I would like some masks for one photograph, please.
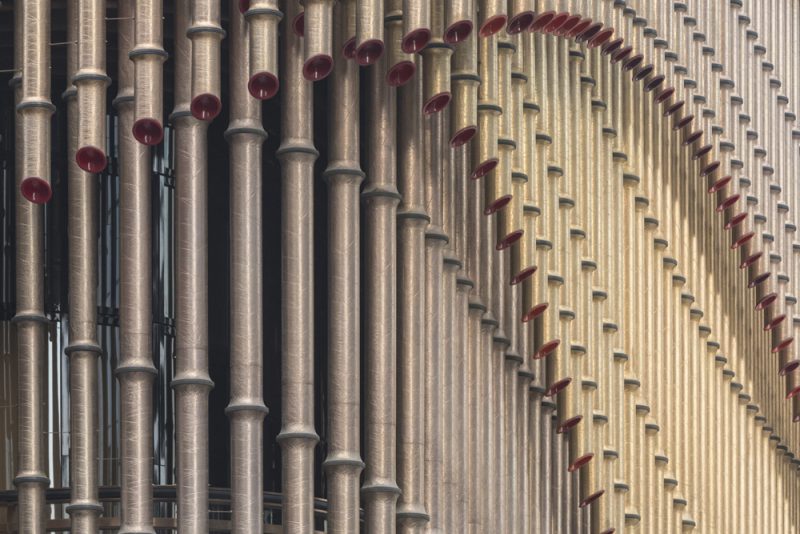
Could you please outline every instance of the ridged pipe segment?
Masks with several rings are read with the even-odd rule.
[[[329,394],[328,403],[328,454],[323,464],[328,482],[328,530],[334,534],[356,532],[359,522],[359,478],[363,465],[360,453],[360,374],[359,370],[360,306],[359,188],[364,176],[359,163],[359,88],[358,65],[349,61],[337,61],[334,66],[330,96],[329,163],[324,175],[328,185],[329,213],[328,248],[329,289],[328,302],[328,334],[329,344],[328,367]],[[334,7],[334,48],[340,48],[349,37],[349,23],[355,0],[349,0]]]
[[[426,0],[402,0],[403,24],[403,35],[401,46],[402,51],[409,54],[422,51],[427,45],[433,36],[431,25],[431,3]]]
[[[160,144],[163,139],[163,65],[167,58],[167,54],[163,47],[163,0],[134,0],[134,44],[128,55],[134,66],[134,120],[132,131],[135,139],[140,143],[151,146]]]
[[[278,438],[282,453],[283,526],[287,532],[304,533],[314,529],[314,449],[319,440],[314,425],[314,341],[313,332],[314,286],[313,235],[313,193],[314,163],[318,155],[313,139],[313,87],[303,76],[303,39],[294,32],[286,30],[283,34],[283,75],[285,90],[281,96],[282,141],[277,153],[282,167],[282,310],[282,426]],[[297,3],[290,2],[286,4],[286,20],[295,20],[299,15]]]
[[[469,39],[468,41],[456,47],[453,55],[451,71],[451,78],[452,104],[449,111],[450,124],[449,137],[450,147],[455,149],[464,145],[472,140],[477,131],[477,109],[478,89],[480,82],[477,70],[477,39]]]
[[[416,74],[416,66],[410,53],[405,52],[402,47],[403,29],[403,0],[388,0],[385,10],[385,51],[387,56],[386,71],[386,83],[392,86],[398,87],[406,84]]]
[[[373,320],[365,324],[365,379],[366,383],[365,414],[365,479],[361,489],[367,530],[379,534],[395,533],[397,502],[400,492],[396,479],[397,377],[397,240],[396,215],[400,197],[397,187],[396,125],[397,121],[396,90],[385,83],[386,58],[381,56],[369,71],[368,116],[368,167],[366,184],[361,196],[364,203],[366,256],[364,311]]]
[[[453,51],[452,46],[445,43],[439,35],[444,24],[444,0],[434,0],[431,4],[431,28],[435,33],[421,53],[423,57],[423,114],[428,115],[440,112],[448,106],[452,97],[450,86],[451,82],[451,59]]]
[[[334,0],[304,0],[302,3],[304,8],[303,12],[289,20],[297,20],[297,16],[303,16],[303,31],[304,59],[302,74],[308,81],[319,81],[329,76],[333,68],[334,59],[332,46],[334,18],[333,18]],[[353,52],[354,43],[346,43],[342,51],[345,58],[350,59]]]
[[[478,131],[472,141],[473,167],[471,178],[476,179],[483,178],[493,170],[498,164],[498,119],[502,111],[498,104],[497,79],[497,39],[495,35],[478,41],[478,71],[481,81],[478,92],[478,105],[477,109]],[[483,206],[485,210],[491,206]]]
[[[372,65],[380,59],[384,52],[384,0],[357,0],[355,58],[359,65],[364,66]]]
[[[251,49],[249,45],[251,28],[231,2],[230,77],[230,122],[225,134],[230,149],[231,199],[231,326],[230,399],[225,412],[230,422],[232,532],[240,534],[257,532],[263,525],[263,419],[268,411],[263,400],[262,369],[263,365],[262,259],[261,169],[262,147],[266,134],[262,127],[260,104],[247,93]]]
[[[249,60],[248,91],[255,99],[264,100],[272,98],[277,94],[280,86],[278,71],[278,25],[284,15],[279,8],[277,0],[251,0],[244,16],[248,24],[249,44]]]
[[[225,35],[220,23],[221,0],[196,0],[191,3],[191,15],[190,24],[185,33],[191,41],[192,68],[191,77],[191,113],[197,120],[211,121],[218,116],[222,108],[220,71],[221,67],[221,42]]]
[[[474,0],[453,0],[445,3],[445,11],[444,30],[442,36],[443,41],[448,44],[455,44],[460,43],[466,40],[471,36],[473,29],[473,22],[475,15]]]

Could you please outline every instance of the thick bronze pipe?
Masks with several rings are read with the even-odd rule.
[[[427,45],[433,36],[432,32],[431,23],[430,3],[426,0],[403,0],[402,6],[403,16],[403,35],[401,47],[402,51],[409,54],[422,51]]]
[[[160,144],[163,139],[162,117],[163,113],[163,64],[168,57],[163,47],[163,29],[162,25],[163,11],[162,0],[135,0],[133,46],[128,55],[134,64],[134,114],[133,135],[138,142],[150,146]]]
[[[508,20],[507,31],[510,34],[516,34],[529,30],[533,23],[535,18],[535,0],[508,0],[508,12],[510,16]]]
[[[452,105],[449,113],[450,121],[450,134],[449,143],[451,148],[457,148],[469,142],[474,136],[477,131],[477,108],[478,88],[480,84],[480,78],[477,71],[477,39],[472,39],[455,48],[453,57],[451,74]]]
[[[282,427],[278,437],[282,452],[283,527],[288,532],[304,533],[314,528],[313,452],[319,438],[314,427],[314,360],[313,313],[314,305],[313,284],[313,195],[314,163],[318,155],[313,140],[313,89],[303,76],[303,41],[295,32],[285,31],[283,35],[284,70],[285,90],[281,97],[282,142],[278,150],[282,171],[282,317],[282,341]],[[286,7],[287,20],[296,20],[299,15],[297,3],[287,2]]]
[[[355,532],[359,524],[359,476],[363,466],[359,446],[360,377],[359,368],[360,325],[359,258],[359,188],[364,176],[359,163],[359,88],[358,65],[349,61],[337,61],[331,77],[329,136],[330,153],[328,166],[324,174],[329,192],[328,260],[329,278],[328,313],[329,320],[328,331],[329,348],[328,365],[329,396],[328,403],[328,454],[323,464],[328,482],[328,530],[334,534]],[[347,21],[355,0],[349,0],[334,7],[334,48],[340,49],[349,37]]]
[[[450,74],[452,50],[451,45],[445,44],[440,35],[444,22],[444,0],[434,0],[431,4],[431,25],[434,35],[422,52],[423,60],[423,113],[427,115],[438,113],[448,106],[452,96],[450,88],[451,79]]]
[[[444,32],[442,37],[445,43],[450,44],[457,44],[469,38],[473,29],[473,20],[475,16],[474,0],[452,0],[445,3],[445,13]]]
[[[75,156],[78,165],[83,171],[95,173],[100,172],[108,165],[105,152],[106,142],[106,90],[111,81],[105,70],[106,57],[105,0],[78,0],[78,34],[77,38],[78,58],[77,72],[73,73],[72,82],[77,88],[77,95],[79,112],[78,119],[78,146]]]
[[[385,83],[386,57],[381,57],[369,71],[368,116],[368,179],[362,195],[366,220],[365,243],[368,251],[365,261],[365,289],[364,316],[370,319],[365,324],[365,378],[366,382],[365,415],[365,480],[361,490],[364,501],[366,530],[378,534],[395,533],[397,501],[400,491],[396,481],[396,460],[397,396],[396,392],[397,274],[397,233],[396,222],[397,208],[400,198],[396,182],[396,127],[397,119],[396,90]]]
[[[208,394],[213,385],[208,373],[208,304],[207,169],[205,154],[207,150],[207,126],[190,112],[193,74],[198,65],[191,57],[192,41],[186,36],[192,16],[190,2],[183,0],[176,4],[175,29],[175,108],[169,119],[175,129],[176,209],[176,279],[175,283],[176,309],[176,369],[171,385],[175,392],[176,418],[177,479],[179,530],[183,533],[195,533],[208,531]]]
[[[247,10],[243,13],[248,24],[249,44],[249,51],[248,90],[253,97],[262,100],[270,99],[276,95],[280,86],[278,74],[278,25],[283,16],[279,8],[277,0],[250,0],[247,4]],[[314,75],[321,74],[324,70],[320,69]]]
[[[290,20],[297,21],[299,16],[303,19],[303,31],[302,35],[304,47],[305,61],[303,65],[303,74],[308,81],[317,81],[328,77],[333,68],[333,54],[332,50],[333,28],[334,21],[333,16],[334,0],[303,0],[304,11]],[[346,58],[350,58],[354,52],[355,42],[346,42],[342,50]]]
[[[403,26],[403,0],[388,0],[384,22],[386,26],[385,31],[387,60],[386,83],[396,87],[406,84],[414,75],[416,71],[416,66],[409,53],[404,52],[402,48]]]
[[[225,37],[225,33],[220,24],[220,8],[221,2],[217,0],[196,0],[191,3],[191,15],[190,24],[185,33],[191,41],[192,68],[191,75],[191,102],[190,109],[193,116],[198,120],[211,121],[220,113],[222,107],[220,81],[221,40]],[[181,38],[183,34],[177,33],[175,39]]]
[[[98,443],[95,437],[98,430],[97,405],[98,399],[97,358],[103,354],[97,339],[96,311],[97,219],[97,183],[95,177],[81,170],[72,155],[79,147],[79,90],[73,84],[64,94],[67,106],[67,136],[69,195],[69,218],[68,222],[70,261],[69,276],[70,298],[69,343],[65,350],[70,359],[70,460],[72,489],[70,503],[64,510],[70,514],[72,533],[96,533],[98,516],[104,511],[98,500],[98,474],[97,469]],[[75,37],[80,6],[75,0],[67,4],[69,41]],[[68,79],[73,75],[78,64],[78,47],[72,46],[67,50],[70,57]]]
[[[356,41],[355,58],[360,66],[369,66],[376,62],[382,57],[384,50],[384,0],[358,0],[356,4],[357,11],[356,22]]]
[[[506,0],[478,0],[478,21],[479,26],[478,33],[479,37],[484,38],[489,37],[496,34],[506,26],[508,18],[507,13],[507,5]]]

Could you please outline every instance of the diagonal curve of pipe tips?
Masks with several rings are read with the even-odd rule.
[[[39,533],[66,528],[49,484],[64,483],[71,532],[91,533],[107,527],[126,533],[264,532],[278,522],[281,532],[466,533],[610,532],[793,532],[800,526],[800,416],[798,183],[800,8],[794,2],[680,2],[557,0],[180,0],[166,5],[159,0],[68,0],[63,23],[55,2],[14,2],[14,185],[12,242],[14,262],[13,377],[1,366],[16,420],[6,472],[14,472],[8,531]],[[163,209],[175,231],[167,295],[155,294],[154,171],[174,172],[174,209]],[[118,216],[118,271],[119,329],[109,343],[100,316],[104,276],[99,221]],[[210,186],[221,184],[229,196],[226,271],[213,271]],[[174,353],[170,365],[154,364],[154,299],[175,300]],[[63,310],[52,302],[57,230],[61,196],[65,197],[68,301]],[[69,396],[55,401],[48,388],[62,379],[50,356],[64,312]],[[210,322],[211,287],[224,279],[226,327]],[[167,490],[153,487],[157,468],[174,474],[174,506],[158,506]],[[162,428],[163,395],[155,381],[172,385],[174,428]],[[104,213],[99,191],[118,176],[119,202]],[[175,459],[157,466],[156,448],[161,439],[174,440]],[[53,35],[66,26],[65,60],[51,52]],[[231,335],[226,354],[213,354],[211,336]],[[280,229],[266,224],[266,205],[280,206]],[[70,405],[64,429],[54,427],[58,401]],[[119,413],[115,429],[102,429],[99,410]],[[222,463],[228,463],[221,492],[209,486]],[[229,427],[217,433],[210,423],[217,413],[227,416]],[[271,257],[280,260],[280,279],[266,279]],[[218,441],[227,439],[228,458],[211,457]],[[106,486],[119,486],[118,505],[109,505]],[[269,313],[272,292],[280,294],[279,312]],[[118,385],[97,369],[112,364]],[[265,386],[279,375],[280,393]],[[67,465],[47,459],[56,449]],[[118,71],[106,73],[109,53]]]

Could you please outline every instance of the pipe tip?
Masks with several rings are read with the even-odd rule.
[[[787,400],[791,399],[799,394],[800,394],[800,385],[789,392],[786,396]],[[800,421],[800,414],[794,416],[793,421],[793,422],[797,422]]]
[[[756,262],[763,256],[763,252],[760,251],[755,253],[748,257],[740,263],[739,268],[741,269],[745,269]]]
[[[135,122],[132,129],[132,133],[137,141],[145,145],[151,146],[159,144],[163,139],[163,128],[159,120],[151,118],[142,118]]]
[[[582,30],[577,28],[585,28],[591,21],[591,19],[584,19],[587,21],[585,26],[581,24],[582,18],[580,15],[572,15],[565,20],[555,33],[560,36],[567,37],[574,37],[577,33]],[[578,30],[574,33],[573,33],[576,29]]]
[[[663,116],[667,117],[672,115],[681,109],[685,104],[685,100],[678,100],[673,103],[664,110]]]
[[[725,230],[729,230],[736,226],[742,222],[747,218],[747,212],[742,212],[732,217],[725,223],[724,228]]]
[[[758,301],[754,309],[757,311],[762,311],[770,306],[776,301],[778,297],[777,293],[773,292],[765,296]]]
[[[600,490],[590,495],[580,502],[579,507],[584,508],[588,506],[600,498],[605,492],[605,490]],[[614,532],[613,528],[610,532]]]
[[[551,19],[544,27],[542,32],[549,33],[556,33],[560,27],[566,23],[569,18],[569,13],[565,12],[560,12],[562,13],[555,14]]]
[[[612,528],[607,529],[600,533],[601,534],[613,534],[617,531],[616,530],[614,527],[610,527]]]
[[[241,13],[243,14],[250,9],[250,0],[239,0],[238,3],[238,8],[240,12]]]
[[[357,63],[361,66],[368,66],[373,64],[381,58],[384,52],[384,42],[378,39],[372,39],[363,42],[357,47],[355,54]]]
[[[578,424],[580,423],[583,417],[582,415],[577,415],[566,420],[561,424],[557,427],[556,432],[559,434],[566,433]]]
[[[658,75],[653,76],[650,80],[646,81],[644,88],[645,92],[651,92],[658,88],[665,80],[665,76],[661,74],[656,74]]]
[[[535,17],[534,13],[531,11],[526,11],[515,15],[508,20],[507,32],[513,35],[529,29],[533,24]]]
[[[196,96],[191,100],[190,109],[193,117],[199,120],[206,121],[211,121],[218,116],[221,111],[222,107],[220,98],[213,94],[209,93],[205,93]]]
[[[451,92],[441,92],[436,94],[426,101],[423,107],[423,111],[425,115],[430,115],[442,111],[449,103],[451,99]]]
[[[478,166],[473,172],[471,176],[472,179],[478,179],[483,177],[496,168],[498,162],[498,158],[491,158],[482,162]]]
[[[722,212],[726,210],[738,202],[741,197],[741,195],[737,193],[729,196],[723,200],[717,205],[716,210],[718,212]]]
[[[749,289],[753,288],[767,280],[771,276],[771,272],[768,271],[754,277],[748,284]]]
[[[303,75],[306,80],[314,82],[324,79],[330,74],[333,68],[333,59],[330,55],[324,54],[318,54],[306,60],[303,66]]]
[[[94,146],[85,146],[78,149],[75,157],[78,167],[87,172],[92,173],[98,173],[104,170],[107,165],[107,158],[103,150]]]
[[[266,100],[272,98],[277,94],[279,87],[279,83],[278,79],[274,74],[267,72],[260,72],[253,75],[248,82],[248,90],[253,97],[260,100]]]
[[[773,353],[778,353],[786,349],[793,343],[794,337],[789,337],[782,340],[770,350]],[[780,371],[780,375],[783,376],[793,371],[797,368],[798,364],[798,360],[792,360],[783,366]]]
[[[491,202],[484,210],[484,214],[488,216],[493,214],[508,206],[512,199],[512,195],[508,194],[500,197]]]
[[[764,326],[764,331],[770,331],[776,327],[780,324],[788,317],[784,314],[779,314],[770,321]]]
[[[479,36],[485,38],[493,35],[497,33],[507,25],[507,15],[503,14],[498,14],[490,17],[483,23],[479,29]]]
[[[631,54],[633,50],[632,46],[627,46],[620,48],[611,54],[611,63],[614,64],[618,63],[626,58]]]
[[[584,30],[576,35],[575,40],[579,43],[583,43],[592,40],[599,33],[603,26],[603,23],[599,22],[594,22],[596,23],[592,24]]]
[[[603,45],[602,50],[602,55],[607,56],[614,53],[621,47],[624,42],[624,38],[617,38]]]
[[[450,25],[444,32],[443,39],[447,44],[456,44],[467,39],[473,30],[473,23],[469,20],[461,20]]]
[[[593,37],[589,39],[587,46],[592,49],[600,47],[604,45],[613,35],[615,31],[613,28],[606,28],[598,33]]]
[[[349,60],[355,58],[356,48],[356,37],[354,36],[345,41],[345,42],[342,46],[342,54],[344,58]]]
[[[583,467],[587,464],[593,459],[594,455],[593,453],[588,453],[582,456],[581,456],[574,461],[568,468],[568,472],[572,473],[578,470]]]
[[[394,87],[398,87],[406,84],[412,79],[416,71],[416,66],[411,60],[405,60],[393,65],[387,72],[386,78],[387,84]]]
[[[427,28],[418,28],[407,33],[402,39],[401,46],[402,51],[409,54],[421,51],[429,42],[432,36],[431,30]]]
[[[545,26],[547,26],[554,17],[556,12],[550,11],[546,11],[535,16],[534,20],[529,29],[529,31],[538,32],[543,30]]]
[[[657,104],[661,104],[665,102],[673,95],[675,91],[674,87],[670,86],[657,93],[654,98],[654,100]]]
[[[534,354],[533,359],[535,360],[542,359],[546,357],[553,352],[559,347],[560,343],[560,339],[556,339],[548,342],[541,346],[538,351]]]
[[[566,377],[555,382],[548,387],[543,396],[550,397],[555,396],[566,388],[570,384],[572,379],[570,377]]]
[[[300,37],[304,37],[304,12],[301,12],[293,19],[292,24],[292,28],[296,36]]]
[[[517,285],[521,283],[532,276],[537,270],[537,266],[528,266],[516,274],[510,281],[510,285]],[[523,322],[528,322],[524,319],[523,317]]]
[[[755,237],[755,232],[750,232],[745,234],[739,238],[731,245],[731,250],[735,250],[739,248],[754,237]]]
[[[461,129],[452,136],[449,143],[450,143],[451,148],[455,148],[459,147],[463,145],[472,139],[477,131],[477,127],[473,125]]]
[[[529,322],[533,320],[544,313],[547,309],[549,305],[548,303],[541,303],[532,307],[522,318],[522,322]]]
[[[723,189],[732,179],[732,175],[727,175],[713,182],[709,187],[707,191],[711,194],[715,193]]]
[[[636,54],[632,56],[623,63],[622,70],[626,72],[636,69],[640,65],[644,59],[644,56],[641,54]],[[635,75],[633,79],[637,79]]]
[[[779,371],[779,376],[785,376],[797,370],[798,367],[800,367],[800,360],[795,359],[790,361],[783,365]],[[786,345],[787,347],[793,340],[793,338],[789,338],[781,343],[788,342]],[[778,352],[782,349],[777,350],[773,349],[773,352]]]
[[[52,195],[52,190],[50,184],[46,181],[39,177],[28,177],[23,179],[20,186],[20,191],[23,197],[32,203],[37,204],[43,204],[49,201]]]
[[[524,234],[524,230],[518,229],[511,232],[500,240],[498,242],[495,247],[497,251],[501,251],[506,249],[510,247],[520,240]]]

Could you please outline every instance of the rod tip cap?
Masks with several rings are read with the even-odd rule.
[[[300,37],[304,37],[304,12],[301,12],[293,19],[292,24],[292,28],[296,36]]]
[[[23,197],[32,203],[37,204],[43,204],[49,201],[52,195],[52,190],[50,184],[46,181],[39,177],[28,177],[23,179],[20,185],[20,191]]]
[[[481,178],[489,173],[497,167],[498,163],[498,158],[491,158],[482,162],[481,162],[473,172],[471,176],[472,179],[477,179]]]
[[[509,19],[507,28],[507,32],[512,35],[520,33],[529,29],[534,22],[535,16],[532,11],[525,11],[516,15]]]
[[[370,66],[379,60],[382,56],[384,52],[384,42],[378,39],[372,39],[362,42],[357,48],[355,52],[356,61],[361,66]]]
[[[211,121],[218,116],[221,111],[222,106],[220,98],[213,94],[209,93],[205,93],[195,96],[192,100],[190,106],[191,113],[196,119],[204,121]]]
[[[449,44],[456,44],[465,40],[469,37],[473,29],[473,23],[469,20],[462,20],[453,23],[446,29],[442,39]]]
[[[103,171],[107,165],[107,159],[104,151],[97,147],[93,146],[85,146],[78,149],[75,156],[76,162],[79,168],[86,172],[93,173],[98,173]]]
[[[498,14],[490,17],[480,26],[479,33],[480,37],[488,37],[497,33],[507,25],[507,15],[503,14]]]
[[[253,97],[263,101],[271,98],[277,94],[279,87],[279,83],[278,79],[274,74],[267,72],[260,72],[253,75],[248,82],[248,90]]]
[[[151,146],[159,144],[163,139],[163,128],[159,120],[151,118],[142,118],[135,122],[132,129],[132,133],[137,141],[145,145]]]
[[[451,99],[451,92],[441,92],[434,95],[426,101],[423,107],[423,111],[425,115],[430,115],[442,111],[449,103]]]
[[[506,249],[512,246],[520,240],[524,234],[524,230],[518,229],[511,232],[498,241],[495,247],[497,251],[501,251]]]
[[[394,65],[387,71],[386,80],[389,86],[398,87],[404,85],[412,79],[416,71],[416,66],[411,60],[405,60]]]
[[[427,28],[418,28],[407,33],[403,38],[401,44],[401,49],[406,53],[415,53],[421,51],[429,42],[432,36],[431,30]]]
[[[324,54],[318,54],[306,60],[303,66],[303,75],[306,80],[313,82],[322,80],[329,76],[333,68],[333,59],[330,55]]]
[[[477,126],[471,125],[460,130],[453,135],[450,140],[450,144],[451,148],[456,148],[461,146],[470,141],[474,136],[477,131]]]

